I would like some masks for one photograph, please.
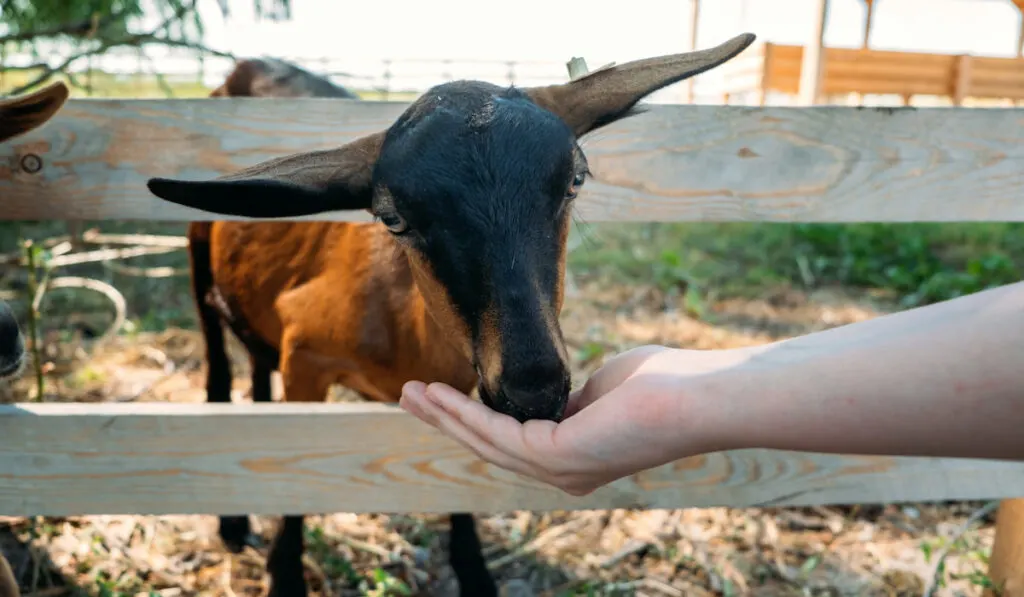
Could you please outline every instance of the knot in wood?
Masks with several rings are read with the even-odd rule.
[[[43,164],[42,158],[35,154],[27,154],[21,158],[20,164],[23,171],[32,174],[39,172],[42,168]]]

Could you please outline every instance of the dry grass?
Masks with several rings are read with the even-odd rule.
[[[505,595],[628,595],[675,596],[736,595],[771,596],[824,595],[919,596],[932,573],[924,545],[952,535],[979,504],[918,505],[736,510],[722,508],[642,511],[512,512],[479,519],[492,567],[505,584]],[[28,595],[36,597],[83,594],[240,597],[264,594],[265,549],[249,549],[239,556],[224,552],[215,534],[215,519],[207,516],[93,516],[61,519],[0,519],[0,545],[19,573]],[[650,287],[613,287],[590,281],[567,304],[563,319],[578,380],[598,366],[603,356],[646,342],[709,349],[748,345],[873,317],[886,307],[840,292],[805,293],[783,289],[757,301],[727,300],[710,305],[709,323],[687,318],[677,298]],[[307,518],[310,582],[317,596],[367,595],[382,580],[395,577],[420,595],[457,595],[447,562],[445,517],[338,515]],[[194,332],[176,330],[118,340],[104,347],[51,346],[48,400],[103,400],[196,402],[204,400],[201,338]],[[949,572],[983,570],[973,554],[987,552],[991,543],[991,520],[985,520],[981,530],[968,532],[946,562]],[[247,360],[234,344],[235,400],[248,399]],[[980,595],[981,590],[962,579],[938,595]],[[268,543],[274,520],[260,517],[256,528]],[[28,379],[1,400],[22,399],[32,380]],[[349,399],[340,391],[333,399]]]

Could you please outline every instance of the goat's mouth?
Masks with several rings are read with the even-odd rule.
[[[22,351],[13,360],[0,360],[0,382],[9,382],[14,380],[21,376],[25,369],[27,362],[27,352]]]
[[[556,399],[538,401],[537,406],[525,407],[513,401],[501,390],[491,391],[481,376],[478,386],[478,391],[483,404],[495,411],[512,417],[521,423],[536,419],[560,422],[564,416],[568,403],[568,397],[571,381],[567,378],[564,383],[564,392]]]

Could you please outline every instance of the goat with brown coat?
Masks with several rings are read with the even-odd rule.
[[[327,97],[359,99],[359,96],[347,89],[289,62],[273,58],[250,58],[238,62],[223,84],[211,92],[211,96],[236,97]]]
[[[287,401],[323,401],[332,382],[341,384],[372,400],[396,402],[406,381],[445,382],[467,393],[476,388],[485,405],[520,419],[561,419],[570,389],[568,358],[559,326],[570,210],[590,170],[578,138],[636,112],[636,104],[648,94],[729,61],[752,43],[755,36],[746,33],[711,49],[636,61],[603,69],[565,84],[531,88],[506,88],[479,81],[455,81],[425,91],[389,128],[335,148],[277,158],[209,182],[152,178],[147,186],[158,198],[218,214],[255,218],[295,217],[340,210],[367,210],[378,222],[267,222],[227,221],[191,224],[189,231],[194,290],[208,350],[208,401],[229,402],[231,378],[221,325],[226,322],[251,353],[254,401],[270,401],[270,372],[281,370]],[[451,514],[450,560],[464,597],[486,597],[498,594],[481,552],[472,515]],[[288,516],[278,530],[268,560],[272,597],[307,595],[302,564],[302,516]],[[248,518],[222,519],[221,536],[238,545],[248,533]]]
[[[69,90],[63,82],[56,82],[35,92],[13,97],[0,99],[0,144],[39,127],[59,111],[69,96]],[[8,304],[0,299],[0,382],[7,382],[16,378],[22,373],[26,360],[26,353],[24,339],[15,316]],[[19,597],[20,593],[18,582],[5,557],[0,552],[0,597]]]

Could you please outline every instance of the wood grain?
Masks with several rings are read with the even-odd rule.
[[[1024,495],[1024,463],[961,460],[847,456],[752,450],[719,453],[688,459],[621,480],[587,497],[575,498],[489,465],[397,407],[375,404],[21,404],[0,407],[0,515],[183,514],[370,512],[414,512],[605,509],[626,507],[659,508],[894,502],[913,500],[992,499]]]
[[[585,221],[743,221],[804,222],[1024,220],[1024,110],[952,108],[907,109],[835,107],[786,108],[774,107],[654,105],[644,114],[611,125],[583,139],[596,180],[588,182],[578,201],[577,215]],[[405,108],[405,103],[312,98],[222,98],[159,100],[72,99],[47,126],[0,146],[0,219],[183,220],[216,218],[211,214],[162,202],[149,194],[144,182],[153,175],[205,179],[291,152],[333,146],[388,126]],[[20,165],[29,153],[42,158],[43,169],[31,175]],[[330,213],[317,219],[366,220],[366,213]]]

